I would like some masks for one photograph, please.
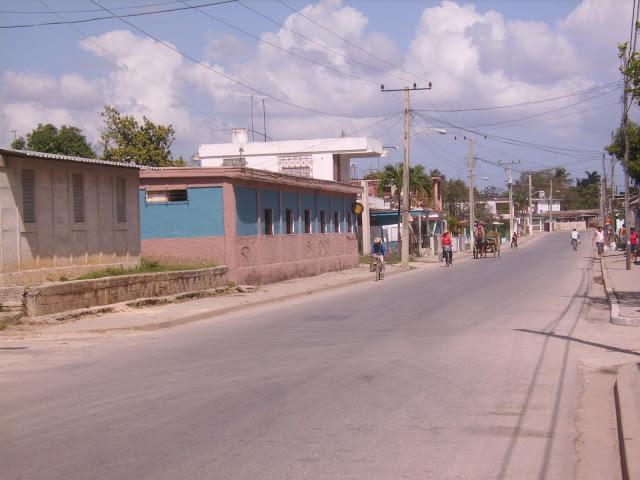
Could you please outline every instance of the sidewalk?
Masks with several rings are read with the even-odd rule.
[[[606,252],[601,259],[602,274],[605,288],[610,305],[610,310],[611,322],[618,325],[636,326],[640,326],[640,266],[632,263],[631,270],[626,270],[626,264],[624,252],[614,251],[616,252]]]

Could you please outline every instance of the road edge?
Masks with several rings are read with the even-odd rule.
[[[640,364],[630,363],[621,366],[618,371],[614,388],[614,393],[618,427],[619,445],[623,480],[640,480],[640,456],[636,453],[640,451],[640,406],[636,398],[640,393]]]
[[[600,262],[603,281],[606,294],[610,307],[610,322],[616,325],[623,326],[640,326],[640,322],[638,319],[630,317],[622,317],[619,313],[619,305],[617,297],[612,287],[612,283],[603,257],[601,257]]]

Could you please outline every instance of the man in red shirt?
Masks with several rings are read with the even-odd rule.
[[[449,259],[449,263],[452,264],[453,259],[452,252],[452,242],[451,235],[449,231],[445,231],[442,236],[441,243],[443,250],[443,257],[448,255]]]
[[[630,249],[632,256],[633,254],[634,263],[637,263],[638,247],[638,235],[634,228],[632,228],[631,227],[629,236],[630,244]]]

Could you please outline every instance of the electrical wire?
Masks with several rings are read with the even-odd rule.
[[[82,10],[67,10],[55,11],[51,10],[43,11],[0,11],[0,14],[60,14],[83,13],[89,13],[102,12],[102,9],[86,9]],[[155,6],[159,6],[179,3],[179,1],[174,0],[170,1],[167,1],[151,3],[134,6],[122,7],[112,7],[112,10],[116,11],[121,10],[129,10],[141,8],[146,8]]]
[[[27,24],[5,25],[0,25],[0,29],[16,29],[29,28],[43,26],[47,26],[85,23],[116,18],[123,19],[121,18],[137,17],[188,10],[231,3],[234,3],[238,0],[219,0],[219,1],[187,7],[178,7],[147,12],[142,12],[120,15],[116,15],[109,10],[105,10],[112,14],[108,16],[95,17],[84,19],[57,21]]]
[[[276,102],[301,110],[325,116],[345,118],[371,118],[364,116],[359,116],[347,115],[324,111],[300,105],[285,99],[280,98],[263,91],[248,84],[214,68],[207,64],[200,61],[169,43],[165,42],[158,37],[146,31],[122,17],[115,14],[95,0],[89,0],[94,4],[117,18],[121,21],[142,34],[154,40],[166,48],[175,52],[194,63],[232,82],[258,94],[269,98]]]

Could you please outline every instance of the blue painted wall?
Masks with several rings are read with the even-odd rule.
[[[321,212],[324,211],[325,213],[326,229],[326,233],[332,232],[332,228],[331,224],[332,222],[331,201],[331,197],[323,195],[317,195],[316,199],[317,209],[318,228],[316,233],[320,233],[321,220]]]
[[[188,202],[182,202],[162,204],[146,204],[145,191],[141,189],[139,193],[140,209],[141,239],[164,238],[186,238],[212,236],[224,236],[224,211],[222,187],[208,187],[206,188],[188,188]]]
[[[262,230],[261,234],[264,234],[265,220],[265,209],[273,209],[274,234],[278,235],[282,233],[281,223],[280,198],[280,192],[271,190],[260,190],[260,212],[262,224]]]
[[[258,229],[257,220],[258,216],[257,205],[257,189],[251,188],[235,187],[236,210],[237,228],[237,235],[246,236],[254,236],[258,234]]]
[[[317,221],[316,206],[316,200],[314,194],[300,194],[301,210],[301,216],[303,217],[305,210],[310,210],[311,216],[311,223],[312,229],[311,233],[318,233],[319,229]],[[302,231],[304,231],[304,222],[301,226]]]
[[[298,194],[294,192],[283,192],[283,222],[286,222],[286,209],[293,209],[294,213],[294,234],[299,234],[301,231],[301,225],[298,204]],[[286,223],[283,223],[283,233],[286,233]]]
[[[335,229],[334,225],[334,232],[339,231],[345,234],[346,230],[346,223],[344,215],[344,199],[341,197],[332,197],[332,206],[333,212],[338,212],[339,216],[339,229]],[[332,218],[333,220],[333,213]]]

